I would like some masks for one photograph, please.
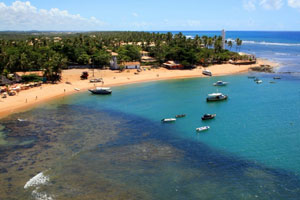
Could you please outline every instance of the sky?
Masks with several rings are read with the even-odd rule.
[[[52,31],[100,31],[117,30],[140,31],[176,31],[199,30],[255,30],[278,31],[300,31],[300,0],[184,0],[96,0],[33,0],[27,1],[5,0],[0,0],[0,31],[9,30],[27,31],[29,30]]]

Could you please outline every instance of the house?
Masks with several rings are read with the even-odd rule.
[[[184,66],[182,64],[174,62],[175,61],[167,61],[167,62],[162,64],[168,69],[184,69]]]
[[[124,62],[120,65],[123,65],[125,69],[140,69],[140,62]]]
[[[141,57],[141,61],[145,63],[157,62],[156,61],[156,59],[152,57],[149,56],[149,52],[145,51],[140,51]]]

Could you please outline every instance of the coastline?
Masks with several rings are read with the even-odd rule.
[[[94,78],[93,75],[93,70],[89,69],[78,69],[64,70],[62,73],[62,79],[60,83],[56,84],[43,84],[42,87],[34,88],[28,90],[22,91],[15,96],[0,100],[0,118],[2,118],[12,114],[25,111],[43,103],[79,92],[85,92],[89,89],[93,88],[96,86],[102,86],[109,87],[147,82],[175,79],[206,77],[202,73],[203,67],[197,67],[196,69],[190,70],[168,70],[164,68],[155,69],[143,71],[137,75],[135,74],[136,70],[126,70],[121,73],[119,71],[103,70],[94,70]],[[209,66],[208,68],[213,74],[213,76],[221,76],[239,74],[248,72],[249,68],[265,64],[271,65],[273,67],[279,66],[278,64],[265,59],[258,59],[256,64],[250,65],[238,65],[226,64]],[[89,80],[80,80],[80,74],[84,71],[89,71],[89,79],[96,78],[103,78],[104,84],[95,83],[89,83]],[[71,82],[71,84],[66,84],[66,82]],[[75,90],[75,88],[81,90],[79,91]]]

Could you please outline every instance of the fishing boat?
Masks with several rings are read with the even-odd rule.
[[[220,101],[225,100],[229,97],[228,96],[221,93],[211,93],[213,94],[208,94],[208,97],[205,99],[209,102],[210,101]]]
[[[89,89],[89,91],[93,94],[102,94],[100,95],[111,94],[112,92],[113,91],[109,88],[97,87],[94,89]]]
[[[181,115],[176,115],[175,118],[182,118],[186,116],[186,114],[179,114]]]
[[[165,118],[160,121],[164,122],[175,122],[176,120],[176,118]]]
[[[202,127],[196,128],[196,131],[199,132],[205,131],[211,128],[208,126],[204,126]]]
[[[205,114],[202,116],[202,120],[207,120],[214,119],[216,115],[217,114]]]
[[[203,70],[202,73],[203,75],[212,76],[212,75],[211,71],[207,70]]]
[[[212,85],[217,86],[225,86],[229,83],[228,82],[218,81]]]

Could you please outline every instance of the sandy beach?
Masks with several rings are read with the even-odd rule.
[[[78,92],[85,92],[89,89],[99,86],[115,86],[143,82],[173,79],[200,77],[205,77],[202,73],[203,67],[197,67],[196,69],[190,70],[170,70],[163,68],[147,70],[136,74],[137,70],[126,70],[120,73],[119,71],[103,70],[98,70],[84,69],[78,69],[64,70],[62,73],[62,81],[57,84],[43,84],[42,86],[19,92],[16,96],[9,96],[8,98],[0,100],[0,117],[4,117],[11,114],[29,109],[43,102]],[[260,59],[255,65],[234,65],[230,64],[214,65],[207,68],[212,72],[213,76],[218,76],[229,75],[248,72],[250,67],[266,64],[276,67],[278,64],[265,60]],[[89,79],[87,80],[80,80],[80,76],[83,71],[89,71]],[[89,80],[94,78],[102,78],[105,84],[99,83],[90,83]],[[72,83],[68,85],[66,82]]]

